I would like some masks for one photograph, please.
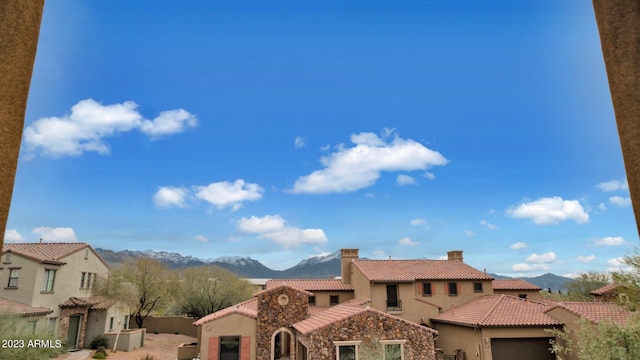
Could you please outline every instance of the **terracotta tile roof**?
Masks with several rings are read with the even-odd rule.
[[[61,308],[80,307],[88,307],[94,310],[106,310],[112,306],[115,302],[102,296],[95,296],[91,297],[85,297],[81,298],[77,297],[71,297],[59,305]]]
[[[53,311],[52,309],[41,307],[33,307],[26,304],[20,303],[0,296],[0,315],[9,314],[15,314],[23,316],[31,316],[44,315],[52,313]]]
[[[537,291],[541,290],[541,288],[531,283],[524,280],[518,279],[497,279],[492,281],[492,286],[494,290],[528,290]]]
[[[367,279],[373,282],[412,282],[418,280],[492,280],[493,278],[485,273],[474,268],[460,261],[438,260],[371,260],[359,259],[351,261],[364,275]]]
[[[353,286],[345,284],[340,280],[334,279],[273,279],[266,282],[266,289],[271,289],[284,283],[290,286],[311,292],[316,291],[353,291]]]
[[[253,294],[254,297],[257,296],[270,292],[274,291],[276,289],[281,287],[285,287],[296,290],[297,291],[302,292],[309,296],[313,296],[313,293],[310,292],[300,288],[293,286],[289,284],[285,281],[283,281],[279,284],[277,284],[269,288],[268,286],[265,290],[263,290],[259,291]]]
[[[464,326],[481,327],[537,327],[562,325],[561,322],[546,314],[546,311],[552,308],[552,306],[515,297],[502,294],[504,295],[486,295],[478,299],[454,308],[430,319],[433,321],[456,324]]]
[[[198,326],[202,325],[208,322],[233,314],[239,314],[250,318],[257,319],[257,298],[255,297],[245,301],[218,311],[201,318],[194,322],[193,325]]]
[[[618,286],[618,284],[613,283],[604,286],[598,289],[594,290],[590,292],[591,295],[600,296],[604,296],[613,293],[613,292]]]
[[[367,312],[375,313],[381,316],[392,318],[398,322],[403,323],[408,326],[415,326],[437,335],[437,331],[420,325],[410,321],[399,318],[369,307],[357,307],[345,303],[331,307],[323,312],[319,313],[299,322],[292,324],[294,328],[304,335],[347,319],[353,316]]]
[[[86,243],[74,242],[75,243],[49,242],[44,242],[42,243],[5,243],[2,249],[2,253],[14,253],[39,262],[60,265],[65,265],[64,258],[72,254],[87,248],[91,250],[104,264],[108,266],[100,256]]]
[[[561,302],[551,309],[562,308],[576,315],[586,319],[596,324],[597,324],[606,319],[618,323],[624,323],[634,314],[623,307],[613,303],[605,302]]]

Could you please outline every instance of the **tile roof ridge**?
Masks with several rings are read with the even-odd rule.
[[[489,310],[482,319],[481,318],[477,325],[479,326],[483,324],[494,312],[497,308],[507,296],[508,295],[502,294],[500,296],[499,294],[497,301],[493,304]],[[485,296],[492,297],[496,297],[496,295],[487,295]]]

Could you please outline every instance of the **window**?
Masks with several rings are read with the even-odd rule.
[[[47,327],[47,331],[49,335],[55,335],[56,326],[57,322],[57,318],[55,317],[53,318],[49,318],[48,320]]]
[[[123,325],[123,329],[128,329],[129,327],[129,317],[130,316],[126,315],[124,317]]]
[[[224,360],[229,359],[239,359],[240,351],[240,337],[220,337],[219,345],[220,353],[220,359]]]
[[[330,305],[335,305],[339,304],[339,295],[330,295]]]
[[[519,294],[518,297],[523,299],[527,299],[527,294]]]
[[[405,340],[379,340],[383,347],[383,360],[404,360],[403,348],[403,344],[407,341]]]
[[[432,286],[431,282],[426,282],[422,283],[422,295],[425,296],[431,296],[433,295]]]
[[[81,280],[80,287],[81,289],[84,288],[85,280],[86,276],[86,272],[82,272],[81,276]]]
[[[53,292],[54,282],[55,278],[56,270],[49,269],[45,269],[42,291],[47,292]]]
[[[457,296],[458,294],[457,282],[449,282],[448,285],[448,292],[449,296]]]
[[[86,288],[89,289],[91,288],[91,275],[92,275],[91,273],[87,273],[86,284]]]
[[[474,282],[473,284],[474,288],[474,292],[483,292],[483,286],[482,282]]]
[[[309,296],[309,305],[316,305],[316,297],[314,296]]]
[[[18,286],[19,273],[19,269],[17,268],[12,268],[14,269],[10,269],[8,283],[7,287],[12,288],[17,288]]]
[[[114,323],[115,319],[114,317],[110,317],[109,326],[109,330],[111,333],[114,329]]]
[[[336,345],[336,360],[358,360],[358,346],[362,341],[337,341],[333,343]]]
[[[6,254],[3,262],[5,264],[10,264],[11,262],[11,256],[10,254]]]
[[[88,259],[89,257],[89,251],[87,248],[85,251],[84,259]]]
[[[36,331],[36,329],[37,321],[28,321],[25,326],[25,334],[34,335],[35,335]]]

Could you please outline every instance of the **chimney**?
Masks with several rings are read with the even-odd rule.
[[[355,248],[349,249],[341,249],[341,277],[344,284],[351,285],[351,269],[350,264],[352,260],[358,259],[359,255],[358,254],[359,249]]]
[[[456,261],[463,262],[463,251],[461,250],[455,250],[447,252],[449,261]]]
[[[40,238],[39,240],[39,244],[42,244],[43,242],[43,238]]]

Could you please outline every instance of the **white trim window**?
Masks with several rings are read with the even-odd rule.
[[[383,347],[383,360],[404,360],[404,345],[406,342],[406,340],[379,340]]]
[[[336,360],[358,360],[358,348],[361,342],[362,341],[335,341],[333,342],[336,347]]]

